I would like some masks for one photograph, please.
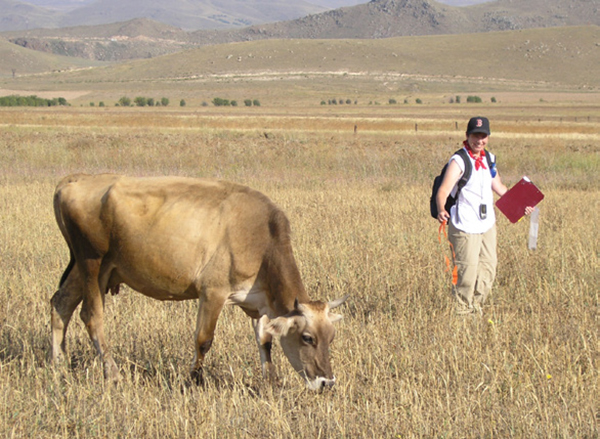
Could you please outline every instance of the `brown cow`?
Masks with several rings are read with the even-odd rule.
[[[271,344],[273,336],[278,336],[285,355],[293,366],[306,380],[310,388],[319,390],[335,383],[329,359],[329,346],[334,336],[333,323],[342,317],[329,311],[342,304],[346,298],[327,303],[310,300],[305,290],[292,251],[289,222],[284,214],[264,195],[247,187],[228,182],[177,177],[135,178],[105,174],[101,175],[75,175],[67,177],[58,184],[53,198],[57,222],[71,252],[71,260],[51,301],[52,357],[56,362],[66,353],[65,336],[68,324],[75,309],[82,302],[81,317],[104,364],[105,377],[118,380],[119,373],[105,340],[103,325],[104,295],[124,283],[145,295],[160,300],[199,300],[194,359],[191,373],[201,380],[203,359],[211,346],[218,317],[225,304],[239,305],[252,319],[264,375],[272,378],[276,373],[271,361]]]

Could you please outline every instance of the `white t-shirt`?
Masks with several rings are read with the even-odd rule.
[[[459,197],[455,205],[451,209],[450,213],[452,223],[457,229],[467,233],[474,234],[484,233],[491,229],[495,223],[494,199],[492,188],[492,177],[490,171],[490,165],[487,161],[487,157],[484,157],[485,169],[481,166],[479,170],[475,170],[475,160],[469,156],[469,160],[471,160],[472,172],[469,180],[460,192]],[[465,168],[464,162],[461,156],[455,154],[450,158],[449,163],[454,159],[463,173]],[[486,204],[487,214],[486,219],[481,219],[480,214],[480,205]],[[451,196],[455,196],[457,189],[457,184],[451,191]],[[492,160],[496,158],[490,153]]]

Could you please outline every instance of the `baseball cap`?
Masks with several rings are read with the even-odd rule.
[[[468,135],[474,133],[484,133],[489,136],[490,134],[489,120],[485,117],[474,117],[469,120],[466,133]]]

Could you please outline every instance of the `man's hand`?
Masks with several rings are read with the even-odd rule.
[[[445,210],[441,210],[438,214],[437,220],[441,223],[447,222],[450,218],[450,217],[449,213]]]

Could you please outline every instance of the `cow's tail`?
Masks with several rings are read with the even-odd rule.
[[[59,282],[59,288],[63,285],[73,268],[75,264],[75,259],[72,250],[70,250],[70,260],[68,264],[68,265],[63,273]]]

